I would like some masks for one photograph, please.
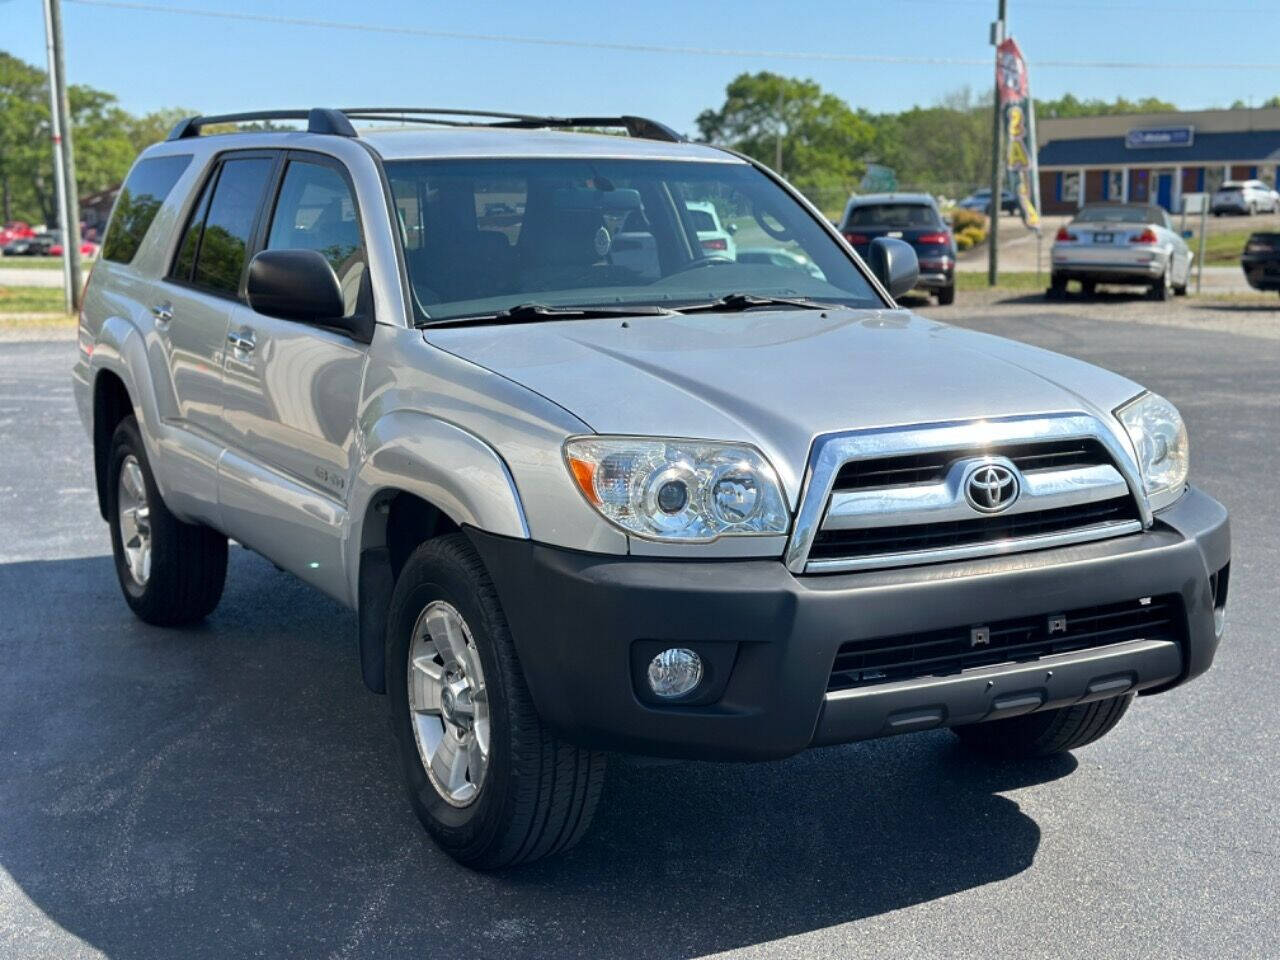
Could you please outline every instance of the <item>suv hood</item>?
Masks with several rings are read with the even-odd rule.
[[[519,383],[567,409],[598,433],[678,437],[751,442],[763,451],[778,471],[794,507],[813,439],[824,433],[913,424],[1065,412],[1093,413],[1115,431],[1110,412],[1141,390],[1127,379],[1073,359],[1011,341],[934,322],[902,310],[840,311],[797,310],[565,321],[424,331],[427,342]]]

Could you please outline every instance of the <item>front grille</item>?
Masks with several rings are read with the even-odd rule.
[[[1091,437],[1057,441],[1011,444],[989,448],[959,451],[954,450],[850,461],[840,469],[833,488],[836,492],[923,483],[936,483],[943,481],[950,465],[959,459],[987,455],[1008,458],[1023,473],[1046,469],[1067,469],[1075,467],[1112,464],[1111,458],[1101,443]]]
[[[1056,533],[1102,524],[1138,520],[1133,498],[1126,496],[1096,503],[1088,503],[1052,509],[936,523],[838,530],[821,530],[816,534],[809,555],[809,561],[857,558],[948,548]]]
[[[838,650],[828,684],[828,692],[897,681],[951,675],[982,666],[1033,661],[1043,657],[1141,639],[1164,639],[1181,642],[1186,628],[1180,595],[1168,595],[997,621],[982,625],[965,625],[927,632],[846,642]],[[979,627],[985,628],[988,642],[974,645],[974,630]]]

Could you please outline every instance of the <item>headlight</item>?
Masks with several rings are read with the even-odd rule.
[[[748,445],[656,438],[578,438],[565,442],[564,452],[571,475],[586,499],[608,520],[634,535],[658,540],[707,541],[723,536],[786,534],[789,520],[780,485],[770,463],[754,448]]]
[[[1144,393],[1116,410],[1116,414],[1133,443],[1146,494],[1152,510],[1157,510],[1174,503],[1181,495],[1186,483],[1189,466],[1189,441],[1183,421],[1174,405],[1160,395]]]

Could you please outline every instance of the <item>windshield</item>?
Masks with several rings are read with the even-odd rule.
[[[488,315],[526,303],[563,307],[651,305],[674,308],[735,294],[799,298],[864,307],[883,306],[868,281],[836,241],[780,187],[745,162],[510,158],[387,162],[386,169],[400,222],[405,257],[418,322]],[[738,246],[779,253],[782,257],[735,259]],[[737,242],[699,236],[699,231],[715,230],[715,219]]]
[[[1087,206],[1078,213],[1072,222],[1142,223],[1164,225],[1165,220],[1163,210],[1156,206],[1123,205],[1114,204],[1110,205]]]
[[[851,227],[926,227],[931,228],[941,226],[939,218],[933,207],[924,204],[894,203],[856,205],[850,212],[847,225]]]

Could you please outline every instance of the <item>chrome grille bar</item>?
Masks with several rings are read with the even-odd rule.
[[[794,530],[786,554],[787,567],[794,573],[831,572],[954,560],[1076,543],[1135,532],[1150,526],[1152,519],[1131,451],[1095,417],[1080,412],[969,422],[954,422],[857,431],[821,437],[814,443]],[[942,482],[833,492],[836,477],[848,463],[920,453],[956,451],[968,465],[1003,446],[1075,439],[1094,439],[1107,452],[1112,464],[1022,473],[1023,496],[1005,515],[1130,498],[1138,519],[1087,526],[1045,534],[869,557],[808,559],[819,530],[849,530],[974,519],[975,514],[966,505],[953,467]]]

